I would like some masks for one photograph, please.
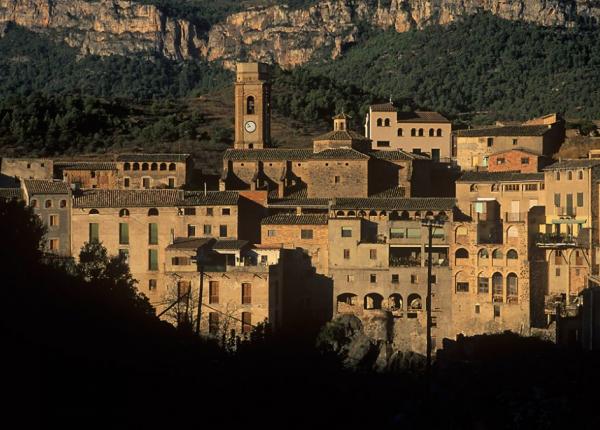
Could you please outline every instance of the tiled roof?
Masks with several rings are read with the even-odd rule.
[[[406,189],[403,187],[395,187],[390,189],[389,189],[376,194],[371,197],[375,198],[399,197],[406,197]]]
[[[588,168],[600,165],[600,159],[564,159],[548,166],[542,170],[556,170],[567,169]]]
[[[218,250],[237,250],[241,249],[249,243],[248,241],[244,240],[236,240],[220,239],[213,245],[213,249]]]
[[[390,103],[385,103],[381,104],[375,104],[370,106],[371,111],[376,112],[396,112],[397,108]]]
[[[22,199],[22,193],[20,188],[0,188],[0,199],[8,200],[15,199]]]
[[[139,207],[174,207],[183,204],[183,191],[171,189],[141,190],[116,190],[94,189],[87,189],[75,195],[73,207],[78,208],[116,208]]]
[[[335,130],[321,135],[313,139],[315,141],[324,141],[328,140],[335,141],[346,141],[357,140],[362,141],[371,140],[364,136],[354,131],[350,130]]]
[[[32,179],[28,180],[24,180],[25,187],[29,195],[44,194],[68,194],[70,190],[69,186],[64,182],[60,181],[44,180],[37,180]]]
[[[351,119],[351,117],[345,113],[343,112],[334,116],[333,119]]]
[[[506,126],[461,130],[457,131],[457,137],[475,137],[498,136],[541,136],[550,130],[550,127],[546,125],[522,125],[518,126]]]
[[[279,208],[287,208],[306,207],[322,209],[327,209],[329,205],[329,199],[325,198],[285,198],[281,199],[270,199],[268,203],[268,207]]]
[[[497,172],[481,171],[469,171],[464,173],[456,182],[513,182],[517,181],[521,182],[526,181],[544,181],[544,174],[536,172],[534,173],[523,173],[516,171]]]
[[[270,148],[266,149],[227,149],[222,157],[226,160],[239,161],[254,161],[258,160],[271,161],[301,161],[308,160],[313,154],[312,149],[281,149]]]
[[[239,198],[239,192],[235,191],[209,191],[205,193],[202,191],[186,191],[184,194],[184,200],[183,204],[189,206],[202,206],[237,205]]]
[[[89,161],[76,161],[72,162],[55,162],[54,167],[60,170],[117,170],[117,166],[115,162]]]
[[[494,156],[514,151],[521,152],[540,157],[542,157],[543,156],[539,153],[526,148],[516,147],[496,152],[490,155]]]
[[[404,122],[413,123],[449,123],[450,121],[442,115],[437,112],[429,111],[417,111],[413,112],[398,112],[397,117],[397,122],[400,123]]]
[[[455,207],[456,201],[454,198],[338,198],[332,201],[331,209],[336,210],[346,210],[350,209],[359,210],[379,209],[386,210],[451,210]]]
[[[430,158],[424,155],[420,154],[415,154],[411,153],[401,150],[395,150],[393,151],[375,151],[368,153],[371,157],[379,159],[392,161],[411,160],[417,159],[430,160]]]
[[[328,214],[287,214],[281,213],[283,214],[275,214],[264,218],[261,222],[262,225],[327,225],[328,221]]]
[[[169,154],[147,153],[137,153],[133,154],[121,154],[117,156],[117,161],[124,162],[185,162],[190,156],[190,154]]]
[[[183,249],[194,250],[203,246],[213,240],[212,238],[183,238],[179,237],[175,238],[173,243],[167,246],[167,249]]]
[[[350,148],[337,148],[335,149],[328,149],[314,153],[311,158],[316,160],[323,159],[341,159],[345,160],[354,159],[368,159],[368,156],[360,152]]]

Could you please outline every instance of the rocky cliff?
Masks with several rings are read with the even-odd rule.
[[[277,63],[287,69],[306,63],[315,55],[335,58],[341,54],[343,47],[357,39],[362,25],[380,29],[394,28],[398,33],[432,24],[446,24],[465,14],[487,11],[505,19],[526,21],[546,26],[570,26],[583,21],[594,24],[600,22],[600,2],[591,0],[325,0],[304,9],[292,10],[285,6],[275,6],[256,9],[230,15],[221,23],[214,25],[207,34],[201,35],[195,25],[187,21],[167,16],[156,7],[123,0],[0,0],[0,28],[8,22],[14,22],[35,31],[49,34],[80,50],[84,54],[110,55],[115,54],[125,55],[134,52],[155,52],[173,59],[205,58],[211,61],[219,61],[230,68],[237,59],[257,60]]]

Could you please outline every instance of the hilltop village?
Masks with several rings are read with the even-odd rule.
[[[371,336],[398,349],[426,352],[427,292],[431,288],[431,349],[439,348],[443,338],[509,330],[522,335],[538,335],[590,347],[599,337],[589,317],[598,289],[600,262],[598,228],[600,153],[590,152],[589,159],[552,159],[565,139],[565,121],[556,113],[522,123],[506,123],[484,128],[453,131],[451,122],[437,112],[402,112],[391,103],[370,106],[362,131],[352,130],[350,118],[341,111],[333,118],[332,131],[314,138],[312,149],[279,149],[271,146],[269,67],[260,63],[238,63],[235,87],[235,148],[225,150],[218,191],[192,185],[193,160],[186,154],[119,154],[111,161],[72,161],[2,158],[2,199],[23,199],[47,225],[46,253],[75,259],[86,242],[101,242],[111,254],[124,256],[139,287],[163,317],[175,325],[192,318],[193,308],[200,308],[200,331],[207,336],[219,336],[232,330],[245,334],[264,321],[281,334],[315,333],[324,323],[341,314],[357,315]]]

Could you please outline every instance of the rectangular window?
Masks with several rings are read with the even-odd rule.
[[[182,266],[189,265],[190,263],[190,259],[187,257],[173,257],[172,260],[172,265],[177,266]]]
[[[487,146],[489,147],[493,146],[493,143],[494,141],[492,137],[488,137],[487,140]]]
[[[196,208],[192,207],[188,207],[184,208],[184,215],[196,215]]]
[[[496,318],[500,317],[500,306],[498,305],[494,305],[494,317]]]
[[[376,283],[377,281],[377,275],[375,274],[370,274],[370,283]]]
[[[226,237],[228,236],[227,225],[220,225],[219,228],[219,236],[222,237]]]
[[[407,228],[406,235],[407,238],[412,239],[420,239],[421,237],[421,229],[419,228]]]
[[[216,312],[210,312],[209,315],[209,334],[212,335],[217,335],[219,331],[219,314]]]
[[[210,225],[204,225],[203,228],[203,234],[206,235],[211,235],[212,233],[212,226]]]
[[[529,159],[528,157],[524,157],[522,158],[521,159],[521,164],[528,165],[529,163]]]
[[[527,191],[537,191],[538,187],[538,184],[524,184],[524,190]]]
[[[149,189],[150,187],[150,178],[143,178],[142,180],[143,188],[145,189]]]
[[[440,158],[440,149],[436,148],[432,148],[431,151],[431,159],[436,162],[439,162]]]
[[[127,249],[119,249],[119,256],[123,259],[125,263],[128,263],[129,261],[129,250]]]
[[[187,236],[190,237],[195,237],[196,235],[196,226],[194,225],[188,224],[187,229]]]
[[[555,275],[556,277],[560,277],[561,274],[560,269],[561,268],[556,268],[555,271]]]
[[[375,249],[371,249],[369,255],[370,253],[370,259],[372,260],[376,260],[377,258],[377,250]]]
[[[90,243],[95,242],[99,242],[99,224],[97,223],[90,223],[89,226],[89,241]]]
[[[251,304],[251,284],[249,283],[242,283],[242,304]]]
[[[157,289],[157,280],[155,279],[149,279],[148,287],[150,291],[153,291]]]
[[[175,178],[169,177],[168,180],[168,188],[175,188]]]
[[[158,225],[155,223],[149,223],[148,227],[149,235],[148,243],[151,245],[157,245],[158,243]]]
[[[150,249],[148,252],[148,270],[153,271],[157,271],[158,269],[158,250],[156,249]]]
[[[54,227],[55,227],[59,225],[59,219],[57,215],[50,215],[49,218],[49,226]]]
[[[512,143],[513,145],[517,145],[518,143],[518,139],[514,138],[513,140],[512,138]]]
[[[505,164],[505,158],[500,158],[500,157],[496,159],[496,164],[499,165]]]
[[[405,232],[406,230],[402,228],[391,228],[390,231],[390,238],[393,239],[400,239],[405,237]]]
[[[377,146],[380,147],[390,147],[390,142],[388,141],[377,141]]]
[[[583,207],[584,194],[582,193],[577,193],[577,197],[576,195],[577,201],[577,207]]]
[[[480,305],[476,304],[478,305],[475,305],[475,313],[478,314],[480,313]]]
[[[341,180],[340,176],[334,176],[334,183],[338,184],[338,182],[339,184]]]
[[[352,237],[352,228],[348,227],[342,227],[341,230],[341,237]]]
[[[392,273],[391,282],[395,284],[399,283],[399,275],[397,274],[393,274]]]
[[[456,285],[456,291],[459,292],[468,292],[469,290],[469,283],[467,282],[457,282]]]
[[[129,188],[130,186],[130,178],[124,178],[124,188]]]
[[[91,178],[95,178],[96,176],[96,172],[94,171],[90,171],[90,176]]]
[[[270,237],[275,237],[276,235],[276,230],[268,230],[267,232],[267,236]]]
[[[354,282],[355,278],[354,279],[354,275],[347,275],[347,282]]]
[[[489,292],[489,278],[479,277],[478,280],[478,293],[481,294],[488,294]]]
[[[556,207],[560,207],[561,203],[561,198],[560,193],[555,193],[554,196],[554,206]]]
[[[130,244],[129,243],[129,234],[128,223],[119,223],[119,244],[124,245]]]
[[[53,251],[57,251],[59,247],[59,240],[57,239],[50,239],[49,242],[49,249]]]
[[[418,275],[415,274],[411,274],[411,283],[413,284],[417,284],[418,282]]]
[[[436,284],[437,282],[437,276],[435,275],[431,275],[430,281],[432,284]]]
[[[213,216],[214,214],[213,208],[209,207],[207,207],[206,210],[206,215],[209,216]]]
[[[250,333],[252,329],[251,322],[251,313],[249,312],[242,312],[242,333],[245,334]]]
[[[313,239],[313,230],[311,229],[302,229],[301,232],[301,238],[304,239]]]
[[[348,249],[344,249],[343,252],[343,258],[346,259],[350,259],[350,250]]]
[[[217,281],[210,281],[209,284],[209,304],[218,304],[219,302],[219,282]]]
[[[178,293],[178,298],[182,298],[186,296],[190,293],[191,289],[191,285],[190,281],[180,281],[177,283]]]
[[[230,208],[222,208],[222,212],[221,210],[223,216],[229,216],[231,212]]]
[[[519,191],[519,184],[505,184],[504,186],[504,190],[507,191]]]

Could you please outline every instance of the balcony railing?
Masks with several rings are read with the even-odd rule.
[[[544,246],[554,245],[571,246],[577,246],[577,237],[568,234],[560,233],[539,233],[536,237],[536,244]]]
[[[406,257],[402,258],[396,257],[390,257],[389,264],[392,267],[414,267],[421,266],[421,259],[412,258]]]

